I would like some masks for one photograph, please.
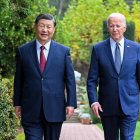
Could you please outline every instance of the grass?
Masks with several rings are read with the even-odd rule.
[[[16,139],[17,140],[25,140],[25,138],[24,133],[20,133],[20,135],[19,133]]]
[[[137,122],[137,127],[136,128],[134,140],[140,140],[140,131],[139,133],[140,129],[140,121]]]

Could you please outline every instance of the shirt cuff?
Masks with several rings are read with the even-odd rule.
[[[94,104],[98,103],[99,102],[95,102],[91,104],[91,106],[92,108]]]

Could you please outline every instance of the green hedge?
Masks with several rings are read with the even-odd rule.
[[[12,89],[13,85],[12,87],[13,83],[12,85],[13,82],[7,79],[0,79],[0,140],[11,140],[15,139],[15,138],[17,134],[17,129],[18,125],[17,121],[18,122],[15,114],[15,110],[12,103],[12,94],[13,90]]]

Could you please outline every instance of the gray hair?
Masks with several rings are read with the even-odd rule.
[[[126,28],[126,19],[124,15],[120,13],[113,13],[109,15],[107,19],[107,27],[109,27],[109,21],[111,17],[119,17],[122,21],[123,24]]]

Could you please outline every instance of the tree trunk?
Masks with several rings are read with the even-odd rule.
[[[61,15],[62,14],[63,4],[65,0],[59,0],[58,7],[58,15]]]

